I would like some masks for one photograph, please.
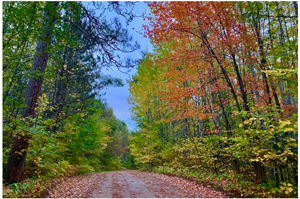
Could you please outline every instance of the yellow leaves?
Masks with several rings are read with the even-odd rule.
[[[47,107],[49,103],[49,101],[46,94],[44,92],[42,95],[38,97],[38,101],[37,104],[38,106],[36,108],[36,112],[38,115],[47,110]]]
[[[251,117],[248,121],[250,122],[255,121],[258,119],[254,117],[252,119]]]
[[[37,162],[41,162],[42,158],[41,157],[37,157],[36,161],[37,159]]]
[[[285,120],[285,121],[280,120],[279,123],[280,124],[279,127],[280,129],[284,129],[285,132],[290,132],[288,131],[293,132],[297,130],[293,128],[288,128],[286,127],[292,125],[292,124],[289,120]]]
[[[273,154],[270,154],[262,156],[266,159],[273,159],[275,156]]]
[[[80,116],[82,118],[88,114],[86,113],[81,113]]]
[[[65,65],[67,64],[63,65],[64,70],[67,70],[67,65]]]
[[[286,156],[287,155],[291,155],[291,156],[295,154],[290,150],[286,150],[282,153]]]
[[[22,157],[23,154],[21,152],[17,151],[15,151],[15,153],[21,155]]]
[[[279,77],[285,77],[290,78],[290,77],[298,74],[298,70],[296,69],[274,69],[272,70],[262,70],[262,72],[264,72],[267,76],[276,78]]]
[[[282,183],[283,186],[280,186],[281,191],[282,191],[286,194],[288,194],[292,192],[293,190],[292,185],[293,187],[293,185],[289,183],[285,184],[287,183]]]
[[[249,160],[251,161],[249,162],[259,162],[261,160],[258,158],[254,158]]]
[[[293,189],[289,187],[290,188],[286,188],[285,193],[288,194],[292,192],[293,190]]]
[[[285,126],[286,125],[293,124],[288,120],[284,121],[280,120],[279,122],[280,124]]]

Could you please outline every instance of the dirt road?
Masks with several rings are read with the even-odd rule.
[[[95,190],[91,193],[90,197],[95,198],[155,198],[160,197],[170,198],[175,197],[177,198],[184,197],[184,195],[180,194],[181,190],[178,190],[178,188],[167,183],[166,183],[158,178],[152,177],[150,178],[147,173],[143,173],[136,171],[116,171],[114,172],[106,172],[99,176],[99,182]]]
[[[43,197],[60,198],[134,198],[195,198],[193,197],[202,198],[221,198],[228,197],[223,193],[215,190],[209,187],[203,187],[195,182],[176,177],[172,177],[160,174],[141,172],[134,170],[126,170],[122,171],[116,171],[96,173],[66,178],[56,182],[52,188],[47,190],[47,194]]]

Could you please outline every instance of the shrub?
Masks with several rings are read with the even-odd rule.
[[[95,169],[92,167],[88,165],[79,165],[77,168],[76,174],[83,174],[95,172]]]
[[[120,157],[119,157],[112,159],[109,163],[108,161],[108,165],[105,167],[106,169],[111,171],[120,169],[122,166],[121,160]]]

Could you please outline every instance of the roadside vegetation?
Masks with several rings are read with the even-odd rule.
[[[144,17],[151,22],[144,26],[146,36],[150,38],[155,48],[154,52],[146,54],[138,67],[138,71],[130,83],[131,96],[129,100],[133,105],[132,111],[139,128],[133,135],[130,149],[140,169],[185,177],[229,192],[235,197],[297,197],[298,193],[298,77],[298,2],[151,2],[150,7],[153,15]]]
[[[3,2],[3,121],[3,148],[2,152],[3,160],[3,197],[37,197],[43,189],[46,181],[63,176],[67,176],[132,167],[132,162],[128,147],[130,134],[125,123],[117,119],[112,110],[102,97],[107,86],[123,86],[122,80],[101,73],[101,69],[105,67],[132,67],[136,61],[130,59],[125,63],[119,61],[118,53],[133,52],[139,48],[117,19],[97,18],[99,14],[90,11],[91,5],[79,2]],[[133,14],[126,9],[132,9],[133,3],[105,2],[94,2],[92,7],[104,12],[108,10],[117,12],[121,16],[127,18],[127,23],[132,20]]]

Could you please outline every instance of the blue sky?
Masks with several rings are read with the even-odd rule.
[[[129,86],[126,81],[129,77],[128,75],[121,72],[116,68],[112,67],[107,69],[103,67],[102,72],[104,74],[109,74],[113,77],[120,78],[123,80],[124,86],[122,87],[109,87],[102,91],[107,93],[103,97],[111,108],[113,108],[115,114],[117,118],[125,122],[129,130],[134,130],[136,127],[136,123],[131,118],[130,103],[129,105],[127,99],[130,94],[129,90]],[[124,20],[120,16],[120,20],[123,22],[124,28],[125,26],[133,37],[133,39],[139,43],[141,47],[138,51],[125,55],[134,59],[142,59],[142,51],[146,51],[151,52],[153,48],[151,42],[150,44],[150,39],[144,37],[138,32],[142,32],[142,25],[148,22],[144,21],[142,17],[134,18],[132,22],[127,26],[126,25]],[[135,15],[140,16],[144,13],[149,14],[150,10],[145,2],[136,2],[135,6],[133,11]],[[110,16],[115,18],[116,14],[112,13],[109,13],[105,16],[108,20]],[[131,76],[136,73],[136,69],[132,69],[127,73]],[[127,69],[119,69],[125,72]]]

